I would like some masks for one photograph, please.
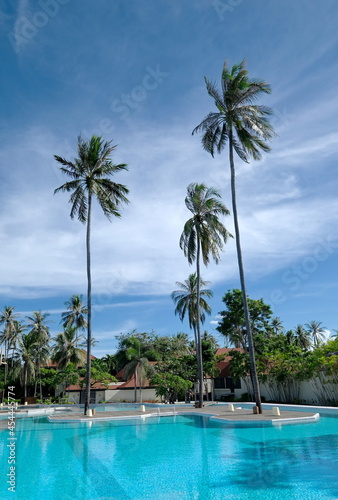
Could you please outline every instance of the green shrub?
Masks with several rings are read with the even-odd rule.
[[[237,399],[237,401],[242,402],[251,401],[251,397],[248,393],[244,393],[240,396],[241,397]]]

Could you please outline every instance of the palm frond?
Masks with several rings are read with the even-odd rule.
[[[64,184],[55,190],[54,193],[67,191],[72,193],[70,200],[72,206],[70,215],[72,219],[76,217],[83,223],[86,222],[88,215],[88,194],[95,196],[105,215],[110,220],[112,216],[121,217],[117,206],[124,203],[128,203],[127,195],[129,191],[124,185],[114,183],[110,178],[113,174],[123,170],[127,170],[127,164],[114,164],[109,157],[116,147],[109,141],[104,142],[101,137],[93,135],[89,141],[85,141],[80,136],[78,139],[78,158],[71,162],[59,156],[55,155],[55,159],[62,164],[61,171],[67,175],[73,177],[73,181]]]
[[[75,181],[71,181],[64,184],[54,190],[54,194],[55,194],[59,192],[68,192],[72,191],[78,187],[80,183],[80,181],[78,180],[73,180]]]
[[[76,173],[76,165],[72,162],[61,157],[57,155],[54,155],[55,160],[65,166],[70,168],[63,168],[62,171],[67,174],[71,175],[74,173]]]
[[[189,327],[192,328],[196,327],[197,311],[197,278],[196,273],[191,273],[184,283],[176,282],[176,286],[180,286],[180,289],[172,292],[171,296],[176,306],[175,309],[175,315],[178,315],[182,322],[188,312]],[[211,309],[209,305],[203,297],[211,298],[213,295],[212,291],[203,287],[210,285],[210,283],[200,279],[200,320],[203,324],[205,320],[205,312],[210,315]]]
[[[218,108],[219,112],[225,111],[225,106],[220,92],[215,83],[210,82],[205,76],[205,81],[208,94],[214,99],[216,107]]]
[[[215,150],[221,154],[227,143],[231,129],[235,131],[233,147],[235,151],[242,160],[246,162],[251,155],[255,160],[261,157],[260,149],[266,152],[270,150],[264,141],[272,138],[276,134],[267,118],[273,113],[271,109],[265,106],[259,106],[252,104],[263,94],[268,94],[272,91],[270,85],[262,80],[254,79],[249,79],[244,60],[230,68],[227,59],[223,67],[221,78],[221,93],[215,83],[210,82],[205,76],[206,89],[209,95],[213,98],[218,112],[208,114],[200,124],[193,130],[193,134],[202,132],[202,147],[214,157]]]
[[[88,205],[87,196],[83,185],[79,183],[73,192],[71,196],[69,201],[72,205],[70,215],[70,216],[73,219],[76,215],[80,221],[80,222],[84,223],[87,219]]]

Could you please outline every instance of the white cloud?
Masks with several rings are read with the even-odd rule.
[[[22,49],[27,43],[32,35],[32,28],[29,26],[27,26],[27,16],[29,13],[29,0],[19,0],[17,8],[17,15],[14,24],[12,42],[14,45],[13,47],[16,53],[20,53]],[[23,32],[23,22],[26,27],[25,34]]]
[[[300,146],[294,146],[278,152],[275,159],[287,160],[293,164],[299,164],[305,167],[309,158],[312,159],[316,158],[316,162],[320,158],[330,156],[335,152],[338,140],[338,132],[334,132],[332,133],[324,134],[319,137],[315,137],[301,142]]]
[[[184,204],[187,184],[194,181],[218,186],[227,205],[231,210],[229,178],[225,165],[226,154],[213,159],[202,151],[198,141],[190,136],[190,132],[176,125],[165,129],[144,124],[141,131],[121,138],[114,161],[127,161],[130,171],[115,179],[130,187],[130,205],[123,209],[121,219],[108,222],[96,206],[93,214],[92,249],[94,292],[99,294],[136,293],[167,294],[177,280],[182,280],[191,270],[178,244],[183,225],[190,215]],[[10,156],[17,167],[15,171],[9,173],[9,184],[18,179],[17,188],[3,193],[3,212],[0,222],[3,262],[1,293],[19,296],[32,293],[50,294],[55,289],[67,290],[71,293],[86,290],[85,262],[85,227],[77,221],[70,221],[69,214],[68,194],[53,196],[53,189],[66,180],[60,174],[52,157],[54,153],[63,154],[59,139],[36,127],[22,134],[22,146],[18,152],[15,145],[8,145],[2,156]],[[259,275],[268,274],[311,252],[316,242],[326,238],[337,221],[337,202],[329,198],[304,198],[297,172],[290,165],[303,163],[305,157],[330,149],[337,137],[332,133],[326,135],[326,140],[308,140],[297,147],[286,148],[282,145],[292,140],[289,134],[284,137],[276,152],[272,152],[263,162],[238,166],[237,188],[243,251],[248,272]],[[212,264],[202,274],[216,284],[237,275],[235,244],[234,239],[227,244],[219,266]],[[224,221],[228,229],[234,234],[231,216]],[[288,169],[284,171],[275,166],[287,159]],[[34,170],[25,168],[28,163],[34,165]]]

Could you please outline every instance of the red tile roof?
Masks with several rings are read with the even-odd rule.
[[[231,359],[231,355],[228,355],[229,351],[231,351],[235,350],[240,352],[244,352],[245,351],[241,348],[218,348],[216,352],[216,355],[225,355],[224,360],[221,361],[217,363],[217,367],[221,370],[217,378],[223,378],[230,377],[229,363]]]
[[[227,354],[230,352],[228,351],[238,351],[243,353],[244,351],[244,349],[240,348],[218,348],[216,351],[216,355]],[[230,359],[230,356],[229,357]]]
[[[134,389],[134,384],[135,377],[133,374],[128,381],[125,381],[123,374],[123,368],[114,377],[118,379],[119,383],[113,382],[109,383],[108,389],[114,390],[115,389]],[[94,384],[91,388],[91,390],[104,390],[108,388],[105,385],[98,382]],[[80,386],[78,384],[69,386],[64,390],[78,391],[80,390]],[[147,379],[142,383],[142,388],[153,387],[149,384],[149,380]],[[156,364],[156,362],[149,362],[149,364]]]
[[[47,368],[57,368],[58,366],[56,362],[50,361],[50,362],[44,365],[42,365],[42,367]],[[91,355],[91,360],[93,360],[98,359],[95,356]],[[80,350],[86,355],[87,355],[87,351],[86,351],[83,349]],[[78,367],[80,367],[83,365],[79,364]]]
[[[215,355],[225,355],[224,360],[218,362],[217,367],[221,370],[217,378],[224,378],[230,376],[229,365],[231,358],[231,356],[227,354],[231,351],[235,350],[241,352],[245,351],[241,348],[218,348]],[[124,378],[124,369],[121,369],[115,376],[120,383],[112,382],[109,384],[108,389],[114,390],[115,389],[134,389],[134,382],[135,376],[133,375],[127,382]],[[94,384],[91,388],[91,390],[104,390],[108,388],[103,384],[98,382]],[[69,386],[64,390],[69,391],[77,391],[81,390],[79,384]],[[151,387],[147,378],[143,384],[142,383],[142,388]],[[155,365],[157,362],[150,362],[150,364]],[[96,359],[96,358],[92,356],[92,359]]]

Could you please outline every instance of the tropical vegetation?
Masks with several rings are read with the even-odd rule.
[[[261,299],[248,298],[248,302],[256,356],[258,379],[269,401],[288,403],[302,403],[300,389],[302,382],[307,381],[313,395],[313,403],[331,405],[338,405],[338,336],[327,339],[327,331],[320,321],[310,321],[304,325],[297,325],[291,330],[285,330],[281,319],[274,317],[270,306]],[[194,399],[199,378],[196,339],[183,332],[172,335],[158,335],[154,332],[140,332],[134,331],[116,336],[117,351],[92,360],[90,388],[97,384],[106,388],[117,380],[117,375],[125,380],[132,379],[134,386],[134,401],[142,402],[144,387],[153,386],[157,395],[165,402]],[[67,397],[66,388],[75,384],[82,390],[86,382],[86,353],[80,344],[76,346],[76,327],[66,326],[63,331],[53,337],[49,335],[48,315],[39,310],[21,319],[12,306],[10,316],[14,315],[15,346],[7,350],[7,365],[0,365],[0,381],[4,390],[5,371],[7,375],[7,385],[16,385],[18,398],[36,395],[39,401],[52,401],[58,393],[62,398]],[[241,379],[245,386],[247,400],[254,400],[252,380],[250,376],[250,361],[247,344],[244,309],[240,289],[226,291],[223,298],[224,308],[219,314],[220,318],[217,330],[230,350],[230,372],[233,380]],[[218,362],[223,359],[223,355],[217,355],[218,341],[205,330],[201,337],[203,371],[208,377],[217,378],[219,374]],[[3,349],[8,342],[5,323],[0,334],[0,344]],[[189,296],[183,286],[182,298],[188,315]],[[204,387],[204,392],[207,396],[208,389]]]

